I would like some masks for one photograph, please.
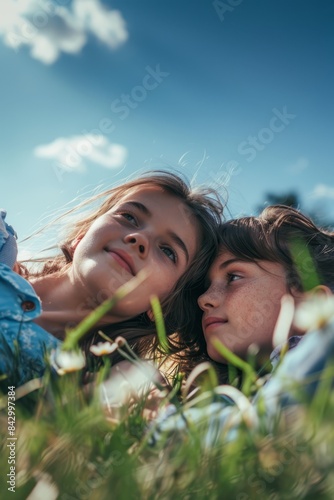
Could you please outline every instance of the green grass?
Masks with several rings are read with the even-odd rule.
[[[8,490],[7,477],[9,466],[7,396],[5,392],[1,398],[0,427],[1,431],[0,480],[1,499],[11,498],[26,499],[38,487],[46,488],[41,498],[108,500],[221,499],[252,500],[264,499],[277,500],[298,498],[332,500],[334,496],[334,395],[332,388],[334,365],[329,365],[323,374],[323,379],[313,400],[288,409],[269,422],[260,399],[257,407],[251,407],[249,402],[261,385],[251,364],[242,362],[222,347],[222,355],[243,372],[242,392],[231,386],[217,388],[217,378],[214,369],[207,364],[197,367],[187,384],[181,384],[180,374],[176,375],[172,397],[168,393],[160,402],[161,410],[172,400],[178,403],[180,419],[187,418],[187,424],[179,431],[175,429],[159,438],[153,447],[151,438],[155,433],[155,420],[148,422],[143,411],[150,403],[145,393],[123,405],[115,405],[107,410],[101,405],[100,388],[107,375],[108,364],[101,369],[92,385],[82,387],[80,372],[74,371],[57,378],[46,373],[43,379],[20,389],[15,407],[16,485],[14,494]],[[207,439],[212,430],[212,417],[203,417],[199,422],[188,417],[188,408],[206,409],[210,403],[220,400],[220,394],[226,394],[236,402],[233,420],[227,420],[224,425],[217,425],[215,439]],[[94,315],[69,334],[64,345],[66,350],[73,350],[94,321]],[[154,298],[152,306],[161,344],[165,349],[167,344],[159,306]],[[141,363],[123,341],[118,341],[118,349],[140,369]],[[199,383],[200,389],[190,401],[186,395],[194,382]],[[99,314],[112,305],[108,302],[94,314]]]
[[[274,499],[303,498],[333,499],[334,490],[334,433],[333,424],[334,398],[328,381],[332,380],[333,370],[331,365],[329,376],[325,377],[313,402],[288,411],[270,428],[266,419],[258,411],[259,425],[255,426],[245,423],[242,418],[234,426],[233,435],[225,431],[209,446],[206,442],[208,419],[193,423],[189,420],[187,430],[163,436],[155,446],[151,446],[149,438],[154,429],[154,423],[149,425],[141,413],[145,404],[145,397],[115,410],[115,415],[107,415],[101,406],[98,395],[99,384],[86,388],[81,386],[79,372],[68,373],[54,381],[46,374],[41,387],[16,401],[16,487],[15,498],[26,498],[42,478],[55,489],[59,499],[207,499],[234,498],[240,500],[266,498]],[[8,492],[5,475],[9,469],[7,441],[7,415],[5,406],[1,415],[1,498],[12,498],[14,493]],[[213,387],[215,379],[209,369],[207,377],[201,374],[202,392],[197,396],[197,406],[201,407],[217,398]]]

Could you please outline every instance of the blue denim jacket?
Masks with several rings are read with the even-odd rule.
[[[16,261],[17,255],[17,249],[16,238],[17,236],[13,228],[5,222],[6,215],[6,211],[0,208],[0,262],[7,264],[11,269]]]
[[[46,367],[46,354],[60,345],[60,341],[54,337],[34,322],[35,318],[41,314],[41,304],[32,286],[21,276],[11,270],[7,265],[0,263],[0,375],[7,375],[8,383],[17,387],[34,378],[42,376]]]
[[[6,377],[8,385],[13,385],[17,387],[34,378],[42,376],[46,367],[46,354],[60,345],[60,341],[51,335],[35,323],[34,319],[41,314],[41,304],[33,288],[26,280],[11,269],[16,261],[17,255],[16,234],[12,227],[5,222],[6,212],[0,209],[0,378]]]

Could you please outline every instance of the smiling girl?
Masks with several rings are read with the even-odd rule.
[[[224,358],[218,353],[213,344],[214,339],[219,340],[233,352],[243,358],[247,357],[250,344],[257,344],[261,357],[266,358],[271,353],[273,332],[279,314],[282,295],[291,294],[296,305],[303,299],[305,291],[298,271],[292,257],[290,244],[294,241],[302,241],[312,257],[319,276],[319,285],[317,289],[329,294],[334,291],[334,233],[327,232],[317,227],[310,219],[291,207],[278,205],[268,207],[257,217],[245,217],[225,222],[219,231],[220,243],[219,252],[208,273],[206,292],[199,297],[198,304],[203,312],[202,323],[208,354],[214,360],[225,364]],[[305,275],[312,267],[301,270]],[[290,336],[297,332],[291,330]]]
[[[176,331],[195,332],[197,320],[188,307],[205,274],[207,263],[216,249],[218,224],[221,218],[223,207],[216,193],[212,190],[193,191],[179,176],[165,172],[156,172],[107,191],[82,204],[103,200],[99,207],[70,226],[66,237],[60,246],[62,252],[51,258],[44,259],[43,267],[36,273],[26,271],[25,276],[31,284],[2,265],[1,276],[4,293],[1,298],[0,311],[7,310],[2,315],[2,340],[0,354],[1,373],[11,372],[17,344],[19,357],[19,384],[41,374],[45,370],[44,351],[56,346],[56,339],[63,340],[67,329],[75,326],[106,299],[112,297],[117,289],[144,269],[146,276],[140,287],[127,295],[98,324],[95,331],[101,329],[113,339],[121,333],[140,352],[154,351],[158,348],[155,327],[150,310],[150,297],[156,295],[161,302],[168,336]],[[176,352],[192,345],[192,333],[183,343],[177,338],[171,339],[171,351]],[[89,346],[97,340],[97,336],[92,332],[84,342]],[[8,309],[9,297],[18,305],[14,312]],[[41,312],[38,296],[42,306]]]

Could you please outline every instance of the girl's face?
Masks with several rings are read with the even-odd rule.
[[[210,357],[219,362],[225,362],[221,355],[217,352],[212,344],[212,339],[217,339],[233,352],[245,359],[250,344],[255,344],[259,347],[262,354],[270,353],[272,349],[272,335],[280,309],[280,300],[284,294],[288,293],[284,268],[281,264],[263,260],[256,262],[243,261],[225,251],[216,258],[210,269],[208,279],[210,284],[208,290],[198,298],[198,304],[203,311],[202,326],[207,345],[207,350]]]
[[[198,223],[181,200],[159,187],[149,186],[140,186],[131,190],[109,211],[95,220],[87,232],[79,242],[74,252],[70,276],[74,283],[78,284],[81,294],[91,301],[93,306],[112,296],[117,289],[144,269],[148,275],[141,285],[118,303],[111,313],[117,322],[128,319],[146,311],[150,308],[150,297],[156,294],[161,301],[166,298],[178,280],[192,262],[199,244],[200,234]]]

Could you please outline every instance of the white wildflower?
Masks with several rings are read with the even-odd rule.
[[[317,294],[308,298],[297,307],[294,319],[294,325],[299,329],[304,331],[320,329],[326,326],[330,321],[334,319],[334,296],[321,295]]]
[[[96,345],[92,345],[89,350],[96,356],[102,356],[111,354],[117,350],[118,346],[118,344],[114,342],[115,343],[105,342],[101,342]]]
[[[116,343],[118,347],[122,347],[126,344],[126,340],[121,336],[118,336],[115,340]]]
[[[77,371],[81,369],[85,366],[85,358],[84,354],[80,351],[59,351],[56,356],[56,362],[59,367],[58,372],[59,375],[63,375],[66,373]]]

